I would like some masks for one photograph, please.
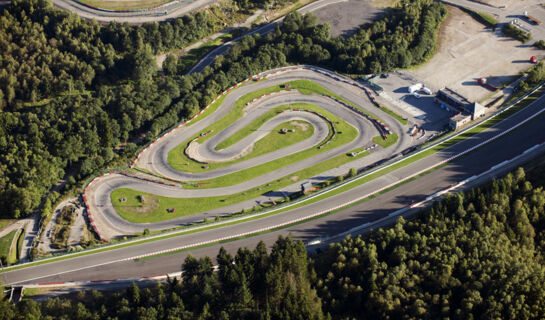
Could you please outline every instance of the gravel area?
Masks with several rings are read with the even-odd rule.
[[[514,80],[520,71],[528,68],[532,65],[528,59],[533,55],[539,55],[542,51],[536,49],[531,45],[533,41],[523,45],[518,41],[503,36],[500,30],[493,31],[486,28],[459,9],[449,6],[449,15],[441,27],[439,38],[439,47],[437,53],[429,62],[415,70],[408,70],[407,73],[427,85],[435,91],[444,87],[448,87],[456,91],[471,101],[477,101],[490,94],[489,90],[479,85],[477,79],[481,77],[487,77],[495,85]]]
[[[330,24],[331,28],[331,36],[340,36],[347,37],[351,35],[363,24],[368,23],[375,19],[382,11],[382,10],[373,6],[369,0],[349,0],[347,1],[328,5],[314,11],[313,13],[318,17],[320,22],[326,22]]]

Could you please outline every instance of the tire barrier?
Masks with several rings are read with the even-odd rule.
[[[332,141],[333,141],[337,134],[337,132],[333,122],[326,117],[320,113],[314,111],[296,108],[291,110],[295,111],[304,112],[308,112],[316,115],[325,120],[330,126],[332,130],[332,134],[327,140],[323,142],[316,148],[321,149],[324,147]]]
[[[379,120],[372,117],[358,109],[332,96],[328,95],[323,95],[335,101],[348,108],[354,112],[362,116],[372,122],[379,132],[382,138],[385,139],[387,138],[387,135],[392,134],[391,130],[383,123]]]
[[[134,168],[145,152],[151,148],[155,144],[159,142],[165,137],[174,133],[181,128],[195,121],[214,104],[221,98],[240,86],[250,81],[258,81],[281,73],[305,70],[309,70],[326,76],[337,81],[352,85],[368,92],[367,88],[361,84],[352,80],[348,80],[341,76],[333,73],[324,69],[308,66],[288,66],[262,72],[255,74],[232,86],[222,92],[204,108],[187,120],[184,120],[157,136],[157,138],[140,150],[128,168]],[[84,187],[83,194],[84,202],[86,210],[86,215],[89,219],[90,224],[93,230],[102,241],[108,241],[100,233],[95,224],[86,196],[90,186],[105,176],[116,173],[119,174],[118,171],[112,171],[108,173],[100,175],[94,178]],[[379,131],[384,139],[386,139],[386,135],[392,132],[383,123],[375,119],[355,108],[333,97],[329,97],[342,104],[372,121]],[[332,121],[318,113],[314,113],[329,123],[332,129],[333,133],[329,139],[317,147],[321,149],[335,139],[337,133]],[[274,94],[278,94],[284,92],[294,91],[294,89],[287,89],[274,92]],[[268,95],[266,94],[256,99],[260,99]],[[312,112],[307,110],[301,110],[303,111]],[[257,101],[254,98],[253,102]]]
[[[282,89],[284,90],[280,90],[265,94],[256,98],[255,98],[245,104],[248,106],[251,104],[255,103],[264,98],[274,95],[289,92],[293,92],[298,90],[288,89]]]
[[[123,17],[131,17],[154,16],[160,16],[167,15],[170,11],[175,10],[181,7],[182,5],[187,4],[187,1],[183,1],[177,0],[166,3],[158,6],[147,8],[137,9],[119,10],[115,10],[98,7],[92,5],[85,2],[81,0],[67,0],[67,2],[73,1],[79,5],[93,11],[99,11],[94,13],[101,16],[100,12],[104,14],[103,16],[113,16],[115,15]]]

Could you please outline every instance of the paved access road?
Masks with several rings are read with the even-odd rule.
[[[532,39],[530,42],[541,39],[545,41],[545,24],[536,25],[532,23],[524,17],[524,12],[527,11],[529,15],[536,17],[542,21],[545,16],[545,11],[542,5],[542,1],[536,0],[506,1],[507,5],[500,7],[495,6],[468,0],[440,0],[444,3],[456,6],[467,8],[478,12],[482,12],[490,14],[494,16],[500,24],[504,23],[508,23],[517,18],[519,24],[528,31],[532,32]]]
[[[346,192],[304,207],[258,220],[202,232],[87,256],[4,273],[2,276],[6,284],[28,282],[26,283],[127,278],[161,274],[178,271],[187,252],[164,256],[138,262],[134,262],[130,258],[138,255],[220,237],[224,235],[231,235],[277,224],[288,219],[306,215],[342,204],[369,192],[428,167],[502,133],[533,115],[540,113],[537,117],[514,131],[451,163],[426,175],[367,201],[324,217],[296,225],[277,231],[222,244],[228,251],[235,252],[240,247],[254,247],[260,239],[271,245],[278,236],[290,233],[296,238],[308,240],[318,237],[340,233],[367,222],[374,221],[392,212],[454,183],[485,171],[494,165],[512,158],[527,149],[545,140],[545,132],[542,125],[545,118],[543,111],[545,97],[542,97],[528,107],[495,126],[440,152],[397,170],[371,182],[352,189]],[[215,256],[219,250],[220,244],[209,247],[191,250],[190,253],[196,256]]]
[[[270,23],[256,29],[240,37],[234,39],[216,48],[208,53],[191,68],[188,73],[189,74],[203,71],[205,67],[211,65],[214,61],[216,57],[223,54],[229,50],[235,43],[239,41],[246,36],[251,35],[256,33],[260,35],[264,35],[275,30],[278,25],[283,21],[284,17],[282,17]],[[326,6],[331,5],[338,3],[348,1],[346,0],[320,0],[322,1],[317,1],[303,7],[297,10],[301,14],[312,12]]]
[[[86,19],[93,19],[102,22],[109,22],[116,21],[121,23],[125,22],[133,24],[140,24],[146,22],[166,21],[167,20],[177,18],[196,10],[207,6],[217,2],[217,0],[182,0],[170,2],[167,6],[159,8],[152,8],[146,11],[138,12],[119,12],[96,9],[83,5],[73,0],[52,0],[53,4],[57,7],[74,13]]]
[[[372,137],[380,135],[378,131],[369,120],[330,98],[318,95],[303,95],[296,91],[291,91],[272,95],[252,103],[244,109],[244,116],[221,132],[217,133],[201,145],[198,151],[207,157],[217,160],[236,156],[268,131],[260,130],[228,148],[220,151],[215,150],[216,145],[257,119],[277,106],[301,102],[313,104],[339,117],[354,127],[358,132],[357,138],[343,145],[235,185],[211,189],[183,189],[179,187],[163,185],[119,174],[114,174],[98,179],[86,193],[88,203],[93,217],[102,236],[108,238],[115,236],[141,232],[146,228],[153,230],[167,229],[191,222],[202,220],[207,214],[213,216],[236,212],[253,205],[242,203],[193,215],[156,223],[139,224],[126,221],[118,215],[111,202],[111,193],[117,188],[128,188],[167,197],[188,198],[228,195],[234,194],[262,185],[363,146],[372,144]],[[375,149],[373,156],[365,157],[366,165],[401,151],[417,141],[409,137],[402,125],[387,114],[370,103],[362,89],[314,71],[298,68],[294,70],[282,68],[285,72],[271,71],[266,81],[250,82],[230,92],[217,110],[205,118],[189,126],[182,127],[165,136],[152,145],[138,159],[136,166],[175,180],[194,181],[216,178],[264,163],[278,159],[315,146],[327,136],[329,129],[323,119],[312,114],[304,112],[285,112],[273,118],[262,126],[266,130],[290,119],[305,119],[316,128],[313,137],[273,152],[210,171],[199,173],[180,172],[169,166],[168,154],[177,146],[206,131],[208,127],[232,112],[235,103],[244,95],[293,80],[311,80],[384,120],[388,127],[400,137],[396,145],[386,149]]]
[[[53,4],[57,7],[74,13],[86,19],[93,19],[102,22],[107,22],[116,21],[121,23],[125,22],[133,24],[139,24],[147,22],[156,22],[165,21],[181,17],[189,13],[213,4],[218,0],[181,0],[169,2],[162,7],[152,8],[146,11],[132,12],[119,12],[96,9],[83,5],[73,0],[52,0]],[[303,12],[307,12],[309,6],[315,10],[326,5],[347,0],[321,0],[297,10]],[[3,3],[9,3],[9,1],[0,1],[0,5]]]

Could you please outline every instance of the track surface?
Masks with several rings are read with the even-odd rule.
[[[146,22],[157,22],[169,20],[181,17],[193,11],[200,9],[218,2],[218,0],[180,0],[165,7],[159,8],[153,8],[146,12],[112,12],[96,9],[82,5],[73,0],[52,0],[53,4],[57,7],[74,13],[86,19],[93,19],[102,22],[107,22],[116,21],[121,23],[125,22],[133,24],[140,24]],[[321,0],[297,10],[302,13],[312,11],[329,4],[345,1],[347,0]]]
[[[219,160],[224,157],[231,157],[241,152],[245,146],[259,138],[259,132],[220,152],[214,150],[217,144],[277,106],[301,102],[313,104],[337,116],[356,128],[359,134],[354,140],[343,145],[235,185],[212,189],[185,189],[148,182],[118,174],[113,174],[98,180],[86,194],[91,211],[101,233],[109,237],[140,232],[145,229],[158,230],[175,227],[187,223],[201,220],[208,215],[218,215],[240,211],[240,205],[235,205],[208,211],[200,214],[182,217],[162,222],[141,224],[129,222],[119,217],[111,202],[111,193],[117,188],[128,188],[161,196],[180,198],[189,198],[228,195],[233,194],[262,185],[355,149],[370,144],[372,137],[380,135],[370,121],[331,99],[320,95],[303,95],[296,91],[275,95],[251,104],[246,115],[202,144],[200,148],[206,156]],[[310,80],[382,118],[386,123],[400,138],[395,146],[385,149],[376,149],[372,157],[366,160],[368,164],[400,151],[415,142],[405,132],[404,128],[396,121],[369,102],[363,90],[319,73],[308,70],[298,70],[279,73],[272,71],[267,80],[248,84],[231,91],[218,109],[207,117],[190,126],[185,126],[162,138],[143,153],[136,164],[137,166],[175,180],[192,181],[216,178],[283,157],[314,146],[325,138],[329,131],[322,119],[308,114],[306,119],[317,128],[313,137],[279,150],[211,171],[199,173],[180,172],[169,166],[168,153],[177,146],[206,131],[207,127],[229,114],[238,100],[245,95],[265,88],[295,80]],[[293,118],[294,113],[283,113],[271,120],[270,128]]]
[[[124,258],[190,243],[211,239],[227,234],[233,234],[258,229],[265,225],[274,225],[286,219],[309,214],[341,203],[345,203],[371,190],[375,190],[385,184],[418,171],[475,145],[513,126],[541,110],[545,104],[545,97],[542,97],[528,107],[492,128],[486,130],[456,145],[393,172],[381,178],[346,192],[308,206],[266,218],[219,229],[202,232],[87,256],[4,273],[2,276],[6,284],[28,282],[26,283],[110,279],[146,276],[178,271],[183,260],[188,253],[184,252],[138,262],[131,261],[113,262]],[[373,221],[454,183],[484,171],[494,165],[502,162],[545,140],[545,132],[543,128],[545,113],[541,113],[538,117],[511,133],[453,162],[418,179],[362,203],[327,216],[273,232],[218,245],[191,250],[193,256],[215,256],[222,245],[230,252],[235,252],[240,247],[254,247],[260,239],[271,245],[281,235],[291,234],[296,238],[307,240],[322,236],[340,233],[367,222]]]

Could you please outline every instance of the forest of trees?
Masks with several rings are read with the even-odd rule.
[[[0,319],[27,319],[302,319],[543,319],[545,315],[545,265],[543,258],[545,251],[545,165],[527,177],[523,169],[519,169],[503,178],[467,192],[448,196],[410,221],[400,218],[394,226],[373,231],[367,237],[347,238],[308,258],[304,245],[289,238],[279,238],[269,254],[263,243],[259,243],[254,250],[240,249],[233,257],[222,248],[216,258],[218,270],[214,272],[212,259],[188,257],[183,263],[183,281],[172,280],[153,288],[141,289],[134,285],[117,293],[83,292],[69,299],[49,299],[41,303],[26,299],[14,306],[2,301]]]
[[[221,91],[255,73],[287,64],[310,63],[349,73],[372,73],[386,71],[424,62],[434,51],[437,30],[446,13],[442,4],[428,0],[404,0],[377,21],[364,27],[351,38],[330,38],[328,25],[319,25],[315,16],[291,13],[276,31],[263,37],[256,35],[247,37],[202,72],[186,76],[174,57],[167,58],[164,75],[157,72],[154,53],[181,47],[208,34],[217,28],[203,12],[160,24],[148,23],[138,26],[114,23],[102,25],[54,8],[48,0],[15,0],[0,14],[0,217],[22,217],[38,207],[51,187],[67,172],[74,173],[76,179],[81,180],[124,156],[130,158],[138,147],[132,141],[144,133],[146,138],[137,143],[144,143],[183,119],[194,115]]]

